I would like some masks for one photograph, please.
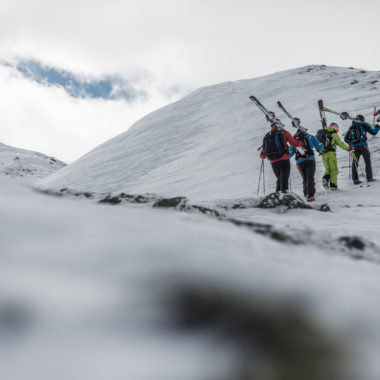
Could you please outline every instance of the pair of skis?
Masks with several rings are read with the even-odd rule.
[[[338,112],[324,106],[323,100],[318,100],[318,106],[320,114],[320,117],[323,129],[327,129],[327,122],[325,112],[333,113],[339,116],[343,120],[357,120],[348,114],[348,112]],[[268,121],[275,125],[280,129],[284,129],[285,127],[283,123],[276,117],[275,113],[266,109],[262,104],[255,96],[251,95],[250,100],[255,103],[260,110],[265,114],[267,121]],[[285,108],[279,100],[277,104],[282,111],[292,120],[292,126],[300,130],[305,133],[307,133],[307,129],[302,126],[299,118],[292,116]],[[375,117],[380,115],[380,110],[375,107],[374,110],[374,116],[373,125],[375,125]]]
[[[252,95],[252,96],[249,97],[252,102],[255,103],[258,108],[263,112],[266,117],[267,121],[268,121],[272,124],[276,125],[279,129],[284,129],[285,127],[283,123],[276,116],[274,112],[270,111],[268,111],[256,97]],[[292,126],[300,130],[305,133],[307,133],[307,129],[302,126],[300,122],[300,119],[292,116],[285,108],[279,100],[277,104],[282,111],[292,120]]]
[[[351,120],[355,122],[356,118],[351,116],[346,112],[338,112],[333,110],[326,107],[324,107],[323,101],[319,99],[318,104],[318,105],[320,113],[322,125],[324,129],[325,129],[327,125],[325,116],[325,112],[328,112],[339,116],[343,120]],[[380,122],[380,117],[376,120],[376,116],[380,115],[380,109],[377,109],[377,107],[374,107],[373,120],[373,124],[374,126],[376,121],[377,121]]]

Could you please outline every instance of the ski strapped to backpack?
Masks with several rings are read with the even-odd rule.
[[[308,129],[302,126],[299,118],[295,117],[292,116],[285,108],[280,101],[277,101],[277,104],[282,111],[292,120],[292,126],[302,132],[302,133],[307,134]],[[309,153],[311,149],[308,141],[306,137],[304,140],[303,138],[304,146],[305,147],[297,147],[296,152],[296,157],[297,159],[301,157],[304,158],[309,157],[309,156],[314,153]]]
[[[280,101],[277,101],[277,104],[282,111],[292,120],[292,126],[300,130],[304,133],[307,133],[308,129],[302,126],[299,118],[295,117],[292,116],[285,108]]]
[[[275,116],[274,112],[270,111],[267,110],[262,104],[255,96],[251,95],[249,98],[253,103],[255,103],[258,108],[263,112],[266,117],[267,121],[271,123],[272,125],[276,125],[281,130],[285,128],[284,124]]]
[[[327,112],[335,114],[339,116],[343,120],[349,119],[352,120],[356,120],[355,118],[351,116],[346,112],[338,112],[325,107],[322,100],[319,100],[318,103],[319,110],[321,115],[321,121],[322,119],[322,112],[324,117],[325,117],[325,114],[323,113]],[[323,127],[326,128],[326,126]],[[325,123],[326,125],[326,122]]]
[[[318,105],[320,116],[321,122],[322,124],[322,128],[325,129],[327,128],[327,123],[325,114],[324,105],[322,100],[318,100]]]
[[[316,137],[320,142],[324,144],[324,149],[319,154],[323,154],[333,150],[331,145],[332,139],[331,134],[327,129],[327,123],[325,114],[325,110],[323,102],[323,100],[318,100],[318,107],[320,115],[321,125],[322,123],[322,129],[318,130],[316,136]]]
[[[352,120],[356,120],[355,117],[350,116],[347,112],[338,112],[325,107],[324,106],[324,111],[327,112],[340,116],[341,119],[344,120],[348,120],[346,119]]]

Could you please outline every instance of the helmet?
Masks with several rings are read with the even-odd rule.
[[[339,126],[338,124],[333,122],[334,123],[331,123],[327,126],[333,128],[336,130],[337,133],[339,130]]]
[[[358,114],[355,118],[356,121],[364,122],[365,120],[364,116],[360,114]]]

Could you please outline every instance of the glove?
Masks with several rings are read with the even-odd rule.
[[[302,155],[305,155],[305,150],[301,147],[297,147],[298,152]]]
[[[374,113],[374,116],[378,116],[380,113],[380,109],[378,110],[376,110],[378,111]]]
[[[342,112],[340,115],[340,116],[342,120],[346,120],[348,117],[348,113],[346,112]]]
[[[349,146],[348,151],[349,152],[353,151],[355,149],[351,146]]]
[[[376,123],[377,121],[379,124],[380,120],[380,117],[376,119]]]

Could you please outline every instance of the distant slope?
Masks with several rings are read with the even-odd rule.
[[[56,159],[37,152],[16,148],[0,143],[0,175],[6,176],[12,178],[16,178],[31,181],[43,178],[66,166],[66,164]]]
[[[96,148],[72,164],[40,182],[38,186],[45,189],[58,190],[63,187],[82,191],[143,193],[148,192],[161,193],[167,195],[182,195],[199,199],[234,198],[252,195],[256,192],[260,163],[257,150],[268,127],[263,115],[247,97],[254,93],[269,109],[273,109],[289,127],[289,120],[277,109],[276,101],[280,100],[294,114],[301,118],[302,122],[314,134],[320,127],[317,99],[322,98],[329,107],[355,114],[359,112],[369,117],[374,105],[380,105],[379,72],[366,72],[360,69],[316,66],[308,66],[257,78],[223,83],[199,89],[183,99],[150,114],[139,121],[127,131]],[[348,128],[350,122],[344,122],[330,113],[327,118],[342,125],[341,133]],[[267,186],[273,186],[273,176],[267,175]],[[299,183],[299,176],[293,168],[294,183]],[[347,162],[347,152],[342,156]],[[319,162],[318,176],[322,170]],[[290,127],[291,132],[296,132]]]

